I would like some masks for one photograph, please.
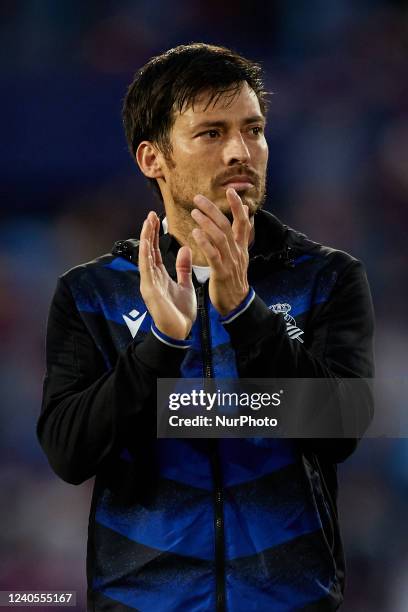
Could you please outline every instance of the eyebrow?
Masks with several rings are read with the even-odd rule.
[[[205,121],[201,122],[191,128],[194,130],[213,127],[225,127],[228,125],[228,121],[218,120],[212,121]],[[266,121],[265,117],[261,115],[255,115],[245,119],[243,122],[244,126],[252,123],[261,123],[265,126]]]

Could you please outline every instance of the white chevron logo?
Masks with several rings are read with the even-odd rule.
[[[139,311],[134,309],[126,315],[122,315],[125,322],[130,331],[133,339],[136,335],[147,313],[147,311],[140,315]]]
[[[303,343],[303,339],[300,336],[305,332],[296,326],[290,323],[286,322],[286,329],[288,334],[291,339],[296,339],[302,343]]]
[[[283,314],[285,320],[287,333],[291,339],[295,340],[295,339],[302,343],[305,341],[301,337],[305,332],[298,327],[297,328],[295,319],[288,313],[292,308],[290,304],[286,303],[277,303],[268,307],[276,314]]]

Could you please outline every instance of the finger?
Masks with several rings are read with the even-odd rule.
[[[147,222],[149,233],[148,241],[149,240],[150,255],[152,259],[153,264],[155,265],[155,251],[154,247],[155,235],[155,213],[152,211],[150,211],[147,217]]]
[[[247,212],[249,207],[243,205],[241,198],[233,188],[229,188],[226,192],[227,201],[230,205],[233,217],[232,230],[233,236],[238,245],[247,248],[250,229],[250,224]]]
[[[207,260],[208,264],[214,271],[218,273],[222,272],[224,268],[223,265],[221,255],[218,249],[213,245],[204,231],[198,228],[193,228],[192,235],[195,241],[205,256]]]
[[[193,199],[194,203],[199,210],[213,221],[218,228],[226,235],[229,240],[233,238],[232,233],[231,225],[227,218],[218,208],[213,202],[201,194],[197,194]]]
[[[251,222],[249,211],[249,207],[248,205],[244,205],[244,210],[248,221],[247,226],[247,234],[245,239],[245,243],[248,248],[250,242],[251,232],[253,228],[253,218]]]
[[[141,239],[146,239],[148,242],[149,246],[149,250],[151,250],[152,246],[153,234],[153,227],[150,216],[150,212],[147,217],[146,217],[142,227],[141,235]]]
[[[142,282],[149,285],[153,285],[153,264],[151,256],[151,251],[148,237],[145,237],[149,235],[148,221],[146,220],[144,221],[140,238],[138,263],[141,279]]]
[[[187,288],[191,288],[192,284],[192,253],[191,249],[187,246],[182,246],[179,250],[177,254],[176,263],[177,281],[180,286]]]
[[[197,209],[192,209],[191,214],[194,220],[210,239],[212,243],[218,250],[223,260],[226,261],[232,257],[231,250],[227,235],[216,225],[212,219]]]
[[[163,264],[160,250],[159,241],[160,220],[155,212],[151,211],[149,214],[149,220],[151,221],[153,228],[153,240],[152,242],[154,254],[154,259],[156,266],[160,266]]]

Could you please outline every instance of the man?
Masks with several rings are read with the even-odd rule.
[[[194,44],[181,46],[150,60],[135,77],[124,102],[124,123],[130,150],[145,176],[159,190],[167,216],[160,220],[153,211],[145,219],[139,240],[119,241],[111,253],[67,272],[60,278],[50,311],[47,338],[47,371],[42,412],[38,425],[38,436],[55,472],[68,482],[78,484],[96,475],[90,518],[88,546],[88,610],[106,610],[246,612],[252,610],[280,612],[337,610],[342,601],[344,565],[336,511],[336,465],[355,449],[357,439],[332,439],[287,440],[262,438],[209,440],[155,439],[156,379],[176,377],[270,377],[339,379],[371,377],[373,319],[370,295],[362,265],[348,254],[315,244],[263,210],[268,149],[265,137],[266,99],[259,66],[225,48]],[[369,400],[361,408],[368,422],[371,409]]]

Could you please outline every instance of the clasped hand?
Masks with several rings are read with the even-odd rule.
[[[199,227],[193,229],[192,234],[194,240],[205,256],[211,271],[209,283],[209,298],[216,309],[223,317],[235,309],[245,298],[249,291],[247,276],[248,264],[248,245],[251,228],[247,206],[242,204],[241,199],[235,190],[230,188],[225,193],[232,212],[233,220],[232,226],[225,215],[205,196],[199,195],[194,197],[195,208],[190,214]],[[196,317],[197,309],[195,292],[192,280],[192,254],[189,246],[183,246],[179,249],[176,261],[177,283],[171,279],[164,266],[159,248],[159,220],[155,212],[150,212],[143,225],[139,250],[139,265],[141,280],[141,294],[158,329],[169,336],[178,339],[187,338]]]

